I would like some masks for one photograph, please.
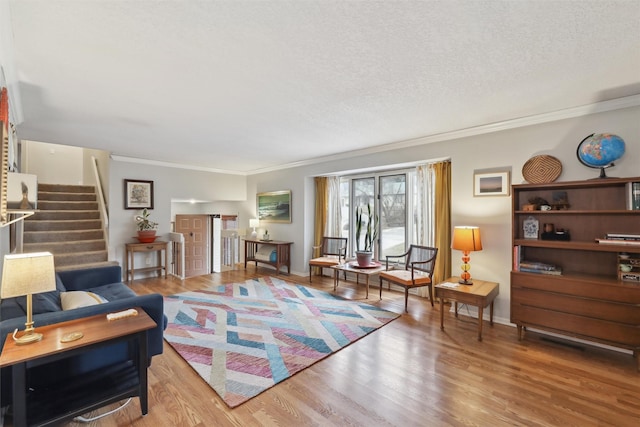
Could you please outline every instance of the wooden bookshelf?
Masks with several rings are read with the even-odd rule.
[[[512,242],[514,246],[511,279],[511,321],[517,325],[519,339],[528,327],[534,328],[632,350],[637,360],[640,349],[640,283],[621,280],[619,272],[619,253],[626,253],[634,257],[640,256],[640,244],[616,243],[598,243],[597,239],[604,239],[608,233],[620,233],[640,235],[640,210],[629,209],[628,183],[640,181],[640,177],[632,178],[613,178],[543,184],[525,184],[512,186]],[[555,265],[561,272],[560,276],[519,271],[519,262],[523,260]],[[553,207],[553,200],[566,200],[569,204],[558,209],[529,211],[521,208],[535,198],[543,198]],[[555,230],[561,229],[569,236],[569,240],[544,240],[540,237],[545,224],[552,224]],[[533,219],[539,223],[538,239],[524,238],[524,221]]]

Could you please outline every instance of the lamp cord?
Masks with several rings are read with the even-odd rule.
[[[126,406],[131,402],[132,398],[128,398],[127,401],[118,407],[112,410],[100,415],[90,418],[86,418],[82,416],[75,417],[73,420],[78,422],[87,423],[91,422],[112,414],[122,409]]]

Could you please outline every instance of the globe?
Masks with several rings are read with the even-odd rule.
[[[577,149],[577,156],[580,162],[586,166],[600,169],[600,178],[606,178],[605,169],[609,167],[614,166],[614,162],[622,157],[625,152],[625,143],[623,139],[618,136],[613,134],[604,133],[602,134],[591,134],[581,141]]]

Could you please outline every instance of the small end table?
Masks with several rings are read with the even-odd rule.
[[[460,277],[450,277],[443,282],[435,286],[435,294],[436,298],[440,298],[440,310],[441,330],[444,330],[444,298],[455,301],[455,316],[458,317],[458,302],[478,307],[478,341],[482,341],[483,308],[490,304],[490,325],[493,325],[494,300],[499,292],[499,283],[486,281],[473,278],[473,285],[468,285],[458,284]],[[459,286],[446,286],[447,283],[457,284]]]

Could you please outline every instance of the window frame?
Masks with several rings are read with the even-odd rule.
[[[383,177],[405,175],[405,219],[404,236],[405,252],[412,239],[415,227],[413,213],[415,204],[414,200],[416,196],[416,172],[414,168],[401,168],[397,169],[393,169],[374,171],[349,175],[340,176],[340,191],[341,205],[346,205],[347,212],[346,219],[348,226],[348,235],[344,234],[346,223],[341,228],[343,237],[348,237],[349,241],[348,256],[352,258],[355,257],[356,244],[355,239],[355,213],[354,208],[355,204],[355,190],[354,181],[365,179],[373,179],[373,184],[374,192],[373,196],[374,204],[374,212],[381,218],[380,184]],[[379,259],[380,250],[380,245],[382,236],[380,232],[374,244],[374,259]],[[343,185],[345,181],[349,199],[344,202]],[[345,223],[345,215],[343,215],[343,223]]]

